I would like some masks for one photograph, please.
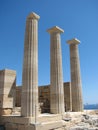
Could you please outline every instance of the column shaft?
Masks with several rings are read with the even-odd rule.
[[[62,66],[62,62],[61,47],[60,30],[59,31],[57,27],[55,27],[56,30],[53,28],[47,31],[50,32],[51,34],[50,33],[51,45],[50,51],[51,53],[50,59],[51,57],[50,61],[51,59],[51,76],[50,81],[51,79],[50,92],[50,105],[51,113],[58,114],[64,113],[65,112],[64,107],[64,95],[63,80]],[[52,30],[53,30],[52,34],[50,31]]]
[[[79,55],[78,48],[79,40],[78,42],[75,38],[76,41],[72,42],[72,44],[70,44],[70,57],[71,71],[71,81],[72,95],[72,111],[81,111],[83,110],[83,106],[82,91],[82,85],[81,81],[80,66]]]
[[[39,16],[34,13],[31,13],[28,17],[26,23],[26,31],[25,38],[24,55],[24,60],[23,69],[22,86],[22,96],[21,107],[22,107],[21,111],[21,115],[24,116],[28,117],[29,115],[30,117],[37,115],[38,113],[38,22]]]

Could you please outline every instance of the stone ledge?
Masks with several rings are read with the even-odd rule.
[[[0,118],[0,122],[3,124],[7,123],[18,124],[30,124],[31,120],[32,119],[28,117],[26,118],[27,117],[15,116],[17,117],[13,116],[3,116]]]
[[[48,130],[52,129],[50,130],[54,129],[58,130],[57,129],[63,130],[61,129],[65,127],[65,125],[63,121],[51,121],[53,122],[49,122],[42,124],[37,124],[39,123],[35,124],[28,124],[30,125],[26,124],[22,125],[23,124],[18,124],[12,123],[14,124],[10,123],[7,123],[5,124],[6,130],[16,130],[14,129],[21,130]]]
[[[0,119],[2,120],[0,122],[4,123],[8,122],[6,123],[11,123],[24,124],[28,124],[33,123],[31,124],[35,123],[35,118],[33,117],[24,117],[17,115],[19,116],[15,115],[17,116],[13,115],[7,115],[9,116],[5,115],[7,116],[2,116]],[[57,121],[62,120],[62,115],[56,114],[40,114],[42,115],[38,115],[40,116],[36,118],[37,122],[41,123],[46,122]]]

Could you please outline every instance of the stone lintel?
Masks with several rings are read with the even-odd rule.
[[[35,19],[39,20],[40,18],[40,16],[33,12],[29,14],[27,18],[30,19]]]
[[[73,38],[73,39],[67,41],[68,44],[79,44],[80,42],[77,38]]]
[[[64,31],[64,30],[57,26],[55,26],[51,28],[46,31],[51,34],[52,33],[63,33]]]

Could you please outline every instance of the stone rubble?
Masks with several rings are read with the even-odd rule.
[[[66,130],[98,130],[98,115],[94,115],[86,114],[84,116],[84,113],[81,117],[80,115],[80,119],[78,116],[77,120],[81,120],[81,121],[73,124],[73,126]]]

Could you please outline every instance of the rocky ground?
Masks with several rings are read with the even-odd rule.
[[[64,118],[64,119],[66,123],[66,130],[98,130],[98,110],[84,110],[84,112],[67,112]]]

